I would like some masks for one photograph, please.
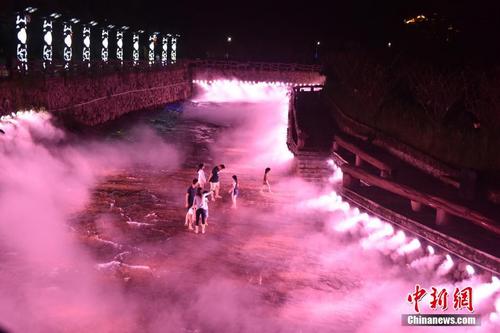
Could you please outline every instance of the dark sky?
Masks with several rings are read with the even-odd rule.
[[[289,53],[312,53],[316,39],[322,41],[322,48],[336,48],[351,40],[355,40],[368,45],[382,45],[400,35],[403,18],[422,13],[429,14],[435,11],[460,28],[462,34],[472,48],[487,44],[497,43],[500,20],[500,1],[444,0],[425,1],[409,0],[395,0],[291,1],[191,1],[153,0],[121,1],[89,0],[82,1],[48,0],[21,1],[1,0],[5,11],[12,11],[16,7],[22,7],[29,4],[40,8],[40,12],[60,11],[67,16],[74,16],[87,20],[94,19],[100,22],[106,21],[118,25],[128,25],[135,29],[166,32],[179,32],[182,36],[181,52],[194,56],[203,56],[207,51],[218,52],[225,47],[225,37],[230,34],[233,38],[233,52],[254,57],[265,54],[279,57]]]

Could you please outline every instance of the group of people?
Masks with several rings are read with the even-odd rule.
[[[220,188],[220,172],[225,169],[225,165],[221,164],[214,167],[208,180],[210,186],[210,190],[205,190],[207,179],[204,169],[206,165],[199,163],[196,175],[192,182],[185,195],[185,205],[187,209],[185,220],[185,224],[190,230],[194,230],[195,233],[199,233],[200,219],[201,221],[201,233],[204,234],[208,223],[208,207],[209,197],[214,201],[223,197],[219,194]],[[237,200],[240,190],[237,175],[232,175],[232,187],[228,192],[231,196],[232,208],[236,210],[237,204]],[[271,190],[268,175],[271,170],[269,167],[265,169],[261,192],[267,189],[271,194]],[[193,222],[195,225],[193,229]]]

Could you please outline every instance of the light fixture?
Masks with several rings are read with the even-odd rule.
[[[33,13],[37,11],[38,9],[34,7],[27,7],[25,10],[25,12],[32,14]]]
[[[109,31],[107,28],[103,28],[102,30],[101,37],[101,60],[106,63],[108,62],[109,56],[108,45],[109,47],[109,39],[108,41],[109,35]]]
[[[129,29],[129,26],[123,26],[122,25],[121,30],[123,30],[125,31]]]
[[[98,23],[95,21],[93,20],[89,22],[89,25],[92,26],[96,26]]]
[[[133,54],[132,52],[133,64],[134,66],[138,65],[139,61],[139,35],[140,31],[133,33]]]
[[[155,59],[155,55],[154,50],[155,52],[156,33],[152,33],[149,37],[149,45],[148,58],[149,64],[151,67],[154,63]]]
[[[70,22],[75,24],[80,22],[80,19],[75,18],[72,18],[71,17]]]
[[[16,50],[17,66],[18,71],[28,71],[28,62],[27,64],[28,59],[27,38],[27,16],[25,12],[16,14],[16,26],[17,46]],[[28,9],[25,10],[28,11]]]
[[[52,43],[52,34],[53,24],[52,17],[55,17],[51,15],[49,18],[44,18],[43,23],[43,42],[44,40],[42,57],[43,61],[43,68],[45,69],[51,65],[52,63],[53,54],[52,49],[53,48]]]
[[[64,65],[65,68],[68,69],[71,61],[72,59],[72,29],[71,22],[79,21],[75,19],[71,19],[70,22],[64,22],[63,25],[63,39],[64,43],[63,56],[65,64]]]
[[[117,29],[116,35],[117,41],[116,46],[117,44],[116,57],[117,55],[117,60],[119,60],[121,65],[123,65],[123,41],[124,35],[123,28],[118,30]]]
[[[180,36],[181,35],[176,34],[175,35],[171,35],[171,41],[170,46],[171,44],[170,51],[170,60],[172,64],[174,64],[176,63],[177,55],[176,53],[177,49],[177,41]]]
[[[465,268],[468,274],[470,275],[474,275],[475,274],[475,270],[472,265],[467,264]]]
[[[83,28],[83,59],[82,59],[84,63],[87,63],[87,66],[90,67],[90,40],[91,30],[89,25],[84,25]]]
[[[162,53],[161,57],[162,61],[162,65],[165,66],[168,64],[168,38],[167,36],[163,36],[162,39]]]
[[[54,19],[56,19],[62,16],[61,15],[60,13],[53,13],[49,15],[51,16],[50,17]]]
[[[231,42],[232,41],[232,37],[230,36],[227,37],[227,42]]]

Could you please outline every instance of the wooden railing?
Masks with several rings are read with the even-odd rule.
[[[420,211],[423,205],[436,209],[436,224],[442,224],[447,223],[450,215],[456,216],[467,220],[497,235],[500,235],[500,223],[496,220],[486,216],[479,212],[446,199],[438,196],[422,192],[408,186],[401,184],[394,180],[383,178],[372,174],[359,167],[346,164],[340,165],[343,173],[343,185],[347,187],[357,186],[361,180],[366,183],[397,195],[410,201],[412,210],[416,211]]]
[[[354,144],[347,141],[338,135],[335,135],[333,146],[333,149],[335,152],[342,148],[350,152],[355,155],[355,166],[360,167],[363,162],[367,162],[376,168],[380,170],[380,176],[383,178],[388,178],[391,176],[393,169],[389,164],[373,156],[366,152],[362,149]]]

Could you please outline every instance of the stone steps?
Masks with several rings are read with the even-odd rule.
[[[329,153],[321,151],[299,151],[296,155],[296,166],[297,174],[307,182],[316,183],[321,183],[327,181],[332,174],[332,170],[326,161],[331,158]]]

